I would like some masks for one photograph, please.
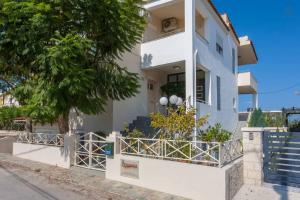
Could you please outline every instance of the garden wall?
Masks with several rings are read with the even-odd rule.
[[[13,155],[21,158],[43,163],[60,167],[69,169],[73,163],[74,161],[74,137],[72,136],[65,136],[64,139],[64,145],[63,147],[55,146],[51,146],[35,144],[19,143],[13,143]]]
[[[225,167],[221,168],[171,161],[154,159],[132,156],[128,156],[119,154],[115,154],[114,159],[108,157],[106,167],[106,178],[109,179],[143,187],[192,199],[211,200],[231,200],[233,197],[243,184],[243,179],[242,160],[240,159]]]
[[[192,199],[211,200],[231,200],[234,195],[236,194],[243,184],[243,163],[241,158],[232,163],[221,168],[202,165],[190,164],[191,163],[163,160],[136,156],[132,156],[120,154],[120,144],[118,139],[115,139],[120,135],[116,132],[113,132],[107,139],[107,140],[115,143],[114,150],[115,153],[113,157],[107,157],[106,166],[106,178],[109,179],[126,183],[179,196]]]
[[[16,140],[16,136],[12,136],[2,137],[0,135],[0,153],[7,153],[12,154],[13,150],[13,144]]]

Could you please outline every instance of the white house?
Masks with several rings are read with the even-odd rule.
[[[238,66],[257,63],[258,59],[252,41],[246,36],[238,38],[227,14],[221,15],[210,0],[152,0],[143,7],[148,11],[148,22],[142,41],[132,51],[125,54],[119,62],[122,66],[127,67],[130,71],[138,73],[142,78],[140,91],[135,97],[122,101],[109,101],[106,107],[106,112],[98,116],[80,116],[72,115],[71,129],[79,131],[102,131],[107,132],[123,130],[125,122],[129,124],[139,117],[146,117],[151,113],[162,109],[158,100],[165,95],[160,88],[166,84],[184,85],[181,97],[187,101],[189,105],[197,108],[197,116],[210,115],[209,124],[221,123],[223,127],[231,131],[236,129],[238,118],[238,94],[253,94],[253,105],[257,108],[257,82],[251,72],[238,74]]]

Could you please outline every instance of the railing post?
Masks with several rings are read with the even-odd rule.
[[[222,155],[222,143],[217,144],[219,145],[219,167],[223,166],[222,165],[222,160],[221,162],[222,157],[221,153]]]
[[[192,142],[188,142],[190,143],[189,148],[189,157],[191,161],[192,159]],[[196,143],[195,142],[195,144],[196,144]]]
[[[93,166],[92,165],[92,135],[93,134],[89,133],[89,139],[88,143],[89,147],[89,167]]]
[[[138,145],[137,154],[140,154],[140,139],[138,137],[137,141]]]

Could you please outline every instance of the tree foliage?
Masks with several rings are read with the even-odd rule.
[[[141,0],[30,0],[2,0],[0,6],[0,74],[4,77],[13,78],[17,84],[13,91],[14,96],[24,105],[30,109],[30,116],[37,120],[53,121],[60,118],[65,125],[71,108],[86,114],[97,114],[103,112],[105,103],[110,99],[120,100],[134,96],[138,92],[139,84],[139,78],[137,74],[128,71],[125,66],[121,66],[115,61],[121,58],[124,52],[130,51],[141,38],[144,29],[145,21],[142,15]],[[60,130],[66,132],[69,130]]]

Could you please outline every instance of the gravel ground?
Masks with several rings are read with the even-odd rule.
[[[33,185],[44,186],[41,190],[48,192],[52,195],[54,191],[62,192],[57,190],[59,189],[75,196],[72,198],[61,198],[64,199],[72,199],[76,200],[81,198],[80,195],[90,200],[164,200],[184,200],[184,198],[173,196],[169,194],[154,191],[135,186],[130,185],[114,181],[106,180],[103,172],[92,170],[88,170],[80,168],[73,168],[69,170],[43,164],[19,158],[6,154],[0,154],[0,169],[4,170],[6,174],[13,174],[21,179],[26,181]],[[66,195],[63,192],[62,195]]]

